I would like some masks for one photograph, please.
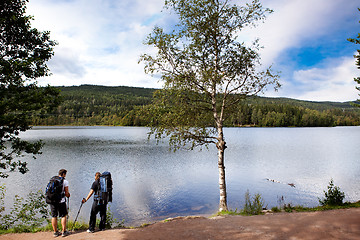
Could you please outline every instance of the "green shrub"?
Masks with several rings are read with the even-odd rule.
[[[2,212],[5,211],[4,202],[5,194],[6,190],[5,185],[1,185],[0,188],[0,219],[2,216]]]
[[[256,194],[252,199],[252,201],[251,202],[251,197],[248,189],[247,192],[245,194],[245,205],[243,210],[241,211],[245,214],[250,215],[257,215],[261,214],[264,206],[264,202],[260,194]]]
[[[289,213],[293,211],[295,208],[296,207],[293,207],[289,202],[288,204],[284,204],[283,208],[285,212],[289,212]]]
[[[276,207],[272,207],[271,210],[273,212],[281,212],[281,208]]]
[[[106,217],[105,228],[107,229],[111,229],[113,227],[117,228],[121,228],[124,227],[124,221],[123,219],[120,223],[116,218],[115,219],[110,209],[110,207],[109,205],[106,213]],[[97,219],[96,223],[98,227],[100,223],[100,219]]]
[[[333,179],[331,179],[329,183],[328,189],[327,193],[326,191],[324,191],[325,197],[322,201],[319,197],[319,203],[323,206],[328,205],[330,206],[343,205],[343,201],[345,197],[345,196],[344,192],[341,192],[339,187],[335,186],[334,185]]]
[[[10,228],[14,228],[17,232],[21,229],[26,232],[33,231],[31,230],[37,228],[43,224],[49,216],[48,206],[45,201],[45,197],[42,191],[40,190],[37,192],[30,192],[26,199],[15,195],[14,203],[9,213],[4,215],[0,215],[0,230],[6,230]],[[3,201],[5,194],[6,190],[4,186],[0,186],[0,213],[6,209],[3,207],[4,201]]]

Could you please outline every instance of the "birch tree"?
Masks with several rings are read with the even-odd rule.
[[[225,175],[224,153],[227,148],[223,129],[225,119],[234,112],[236,104],[244,98],[256,95],[265,90],[267,86],[272,85],[277,89],[280,85],[278,81],[278,75],[272,72],[271,67],[265,68],[260,67],[259,45],[258,40],[247,44],[238,40],[243,30],[248,27],[256,27],[257,23],[262,22],[271,10],[263,7],[259,0],[255,0],[242,6],[235,5],[229,0],[166,0],[164,8],[175,13],[178,21],[171,32],[167,32],[161,27],[156,26],[146,39],[145,44],[155,47],[157,51],[156,55],[143,54],[139,60],[145,64],[144,71],[149,74],[160,74],[165,87],[156,93],[151,109],[146,110],[150,112],[151,128],[150,135],[154,135],[156,139],[168,138],[171,146],[176,149],[183,146],[187,146],[191,148],[215,145],[218,153],[218,159],[220,198],[219,211],[228,211]]]

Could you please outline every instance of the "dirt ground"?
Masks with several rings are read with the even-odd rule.
[[[128,240],[136,239],[143,240],[151,239],[162,240],[183,240],[187,239],[216,240],[261,239],[291,240],[300,239],[345,239],[347,240],[360,239],[360,208],[350,209],[334,210],[318,212],[288,213],[279,213],[256,216],[232,216],[208,218],[200,217],[189,217],[177,218],[164,222],[158,222],[143,228],[133,229],[115,229],[99,232],[92,233],[82,232],[75,232],[65,238],[69,240],[107,239]],[[35,240],[54,239],[52,232],[42,232],[40,233],[8,234],[0,236],[0,240],[23,240],[28,239]],[[61,236],[56,239],[63,239]]]

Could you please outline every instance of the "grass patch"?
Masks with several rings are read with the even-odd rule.
[[[218,216],[225,215],[241,215],[245,216],[256,215],[260,215],[264,214],[262,211],[264,207],[265,204],[260,194],[255,194],[255,196],[251,197],[251,196],[248,189],[245,194],[245,205],[243,210],[238,211],[238,209],[235,209],[235,211],[231,210],[218,212],[216,215]]]
[[[283,207],[282,208],[276,207],[271,208],[271,212],[276,213],[283,212],[283,211],[291,213],[292,212],[310,212],[321,211],[332,210],[343,209],[356,208],[360,208],[360,201],[354,203],[346,202],[341,205],[333,206],[335,205],[330,205],[311,207],[306,207],[298,205],[299,206],[293,206],[290,204],[283,205]],[[210,217],[221,216],[233,216],[235,215],[250,216],[251,214],[250,215],[243,211],[238,211],[237,208],[234,212],[233,210],[225,211],[218,212],[214,215]],[[264,213],[259,213],[262,214]]]
[[[271,207],[271,211],[275,213],[280,212],[281,212],[281,209],[277,207],[273,207],[272,209]]]
[[[341,205],[328,205],[312,207],[312,208],[300,206],[290,206],[288,207],[288,211],[293,212],[291,211],[302,212],[307,212],[318,211],[333,210],[340,209],[359,208],[360,206],[360,201],[354,203],[346,202]]]
[[[144,223],[140,226],[141,228],[146,227],[151,225],[151,223]]]
[[[22,225],[19,225],[15,227],[10,229],[4,230],[0,230],[0,235],[11,233],[34,233],[44,231],[44,229],[40,227],[40,228],[38,227],[34,228],[34,227]]]
[[[218,216],[231,215],[241,215],[245,216],[248,215],[242,212],[243,211],[238,211],[236,208],[235,211],[231,210],[225,211],[221,211],[214,215],[214,216]]]
[[[35,227],[24,225],[18,225],[12,228],[11,228],[4,230],[0,230],[0,235],[4,234],[15,233],[27,233],[46,232],[53,231],[52,225],[50,221],[48,221],[48,222],[45,226],[39,227]],[[67,224],[67,231],[71,231],[74,226],[74,230],[78,231],[87,230],[88,228],[88,224],[86,223],[77,221],[73,227],[73,221],[68,221]],[[58,230],[60,231],[62,230],[61,221],[62,220],[58,219]]]

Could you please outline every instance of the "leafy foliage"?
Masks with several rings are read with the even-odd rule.
[[[204,108],[212,108],[204,101],[202,101],[204,95],[184,90],[170,89],[166,91],[159,91],[155,93],[153,104],[148,108],[145,109],[144,116],[148,116],[152,119],[148,120],[149,124],[152,128],[150,134],[155,134],[157,139],[160,139],[165,136],[170,136],[170,145],[176,149],[187,144],[190,144],[190,149],[210,143],[216,143],[215,137],[211,137],[211,135],[215,135],[213,117],[211,111],[203,111]],[[194,104],[195,101],[199,104]]]
[[[339,187],[335,186],[334,185],[333,179],[331,179],[330,183],[329,181],[328,192],[324,191],[325,197],[323,200],[319,199],[319,203],[323,206],[327,205],[334,206],[341,205],[343,204],[343,200],[345,197],[345,196],[344,192],[341,192]]]
[[[5,185],[0,185],[0,219],[2,216],[2,212],[6,211],[5,210],[4,203],[5,194],[6,190]]]
[[[171,145],[176,148],[190,143],[191,148],[212,143],[218,148],[218,156],[220,199],[219,210],[227,210],[227,199],[225,179],[224,154],[226,147],[223,130],[225,120],[233,113],[235,105],[242,99],[255,95],[265,90],[268,85],[274,85],[276,90],[280,85],[278,81],[279,76],[273,73],[270,67],[259,71],[260,62],[258,41],[254,42],[249,46],[237,40],[237,36],[244,28],[256,26],[259,21],[263,21],[271,10],[263,8],[259,0],[254,0],[250,3],[239,6],[227,0],[165,0],[165,8],[175,12],[178,18],[178,22],[171,32],[166,32],[160,27],[155,27],[146,40],[146,44],[156,48],[157,54],[153,56],[146,54],[142,55],[140,61],[145,62],[145,72],[151,74],[157,73],[161,75],[164,85],[163,93],[154,102],[154,112],[161,114],[156,119],[156,125],[152,125],[151,134],[156,138],[169,137]]]
[[[113,213],[112,214],[111,210],[109,205],[108,208],[106,212],[106,218],[105,227],[106,229],[110,229],[114,227],[116,228],[120,228],[124,227],[124,221],[126,220],[121,220],[123,221],[119,222],[118,219],[114,218]],[[100,223],[100,219],[97,219],[96,223],[98,227]]]
[[[14,198],[14,203],[9,213],[0,216],[0,230],[6,230],[12,228],[18,228],[20,227],[28,229],[35,228],[41,226],[46,220],[49,216],[48,207],[47,203],[45,201],[45,197],[42,191],[40,190],[37,192],[30,192],[26,198],[22,198],[17,195]],[[0,202],[1,210],[5,212],[5,208],[3,207],[5,194],[5,187],[2,186],[0,189]]]
[[[28,130],[32,114],[37,113],[43,113],[58,104],[58,91],[50,87],[41,88],[37,86],[35,80],[40,77],[49,75],[49,70],[46,63],[53,55],[53,48],[56,43],[50,39],[49,32],[40,32],[36,29],[31,27],[30,21],[33,17],[25,15],[26,5],[27,0],[2,0],[0,3],[0,138],[0,168],[9,172],[18,170],[22,173],[28,172],[27,163],[19,160],[15,161],[14,158],[19,157],[24,153],[33,154],[39,154],[42,145],[41,141],[32,143],[19,139],[19,132]],[[0,171],[0,177],[8,177],[7,173]]]
[[[265,204],[260,194],[256,194],[251,200],[251,196],[250,194],[248,189],[247,192],[245,194],[245,203],[244,208],[241,212],[247,215],[257,215],[261,214]]]
[[[153,129],[156,136],[160,137],[161,133],[168,135],[176,142],[181,145],[185,142],[193,142],[192,145],[199,145],[221,141],[215,137],[216,133],[207,127],[211,126],[220,129],[224,121],[233,110],[232,106],[239,102],[243,97],[255,94],[265,89],[268,84],[278,84],[276,75],[271,74],[270,69],[257,73],[255,69],[258,64],[259,56],[257,52],[259,46],[256,41],[251,47],[236,41],[236,34],[243,28],[254,25],[258,21],[262,21],[270,10],[262,8],[261,4],[257,1],[242,7],[235,5],[231,5],[229,1],[191,1],[175,0],[165,2],[165,7],[175,12],[179,18],[179,22],[171,33],[165,33],[162,28],[156,27],[146,40],[146,44],[154,46],[158,51],[157,56],[143,55],[140,60],[145,62],[145,71],[150,74],[160,73],[165,84],[163,92],[155,96],[154,104],[157,112],[163,116],[157,118],[156,124]],[[169,119],[173,119],[174,123],[169,125]]]

